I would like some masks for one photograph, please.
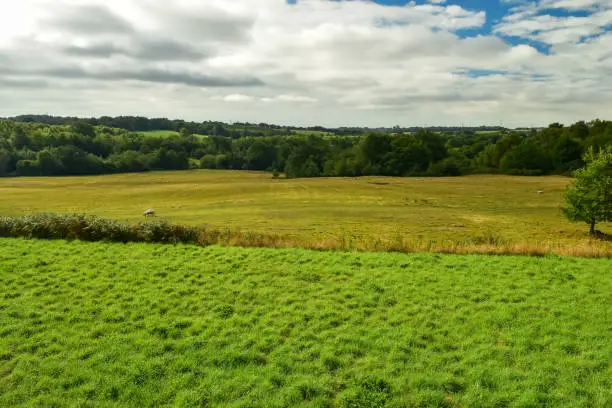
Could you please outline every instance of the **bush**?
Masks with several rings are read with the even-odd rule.
[[[204,155],[200,160],[200,168],[205,169],[213,169],[217,168],[217,163],[216,165],[217,157],[218,156],[212,155]]]
[[[452,177],[461,176],[462,172],[460,167],[458,163],[452,158],[448,158],[436,163],[429,166],[427,173],[427,175],[434,177]]]
[[[169,222],[161,220],[163,221],[144,222],[138,223],[132,230],[135,236],[141,241],[163,243],[197,243],[200,235],[200,230],[194,227],[170,224]]]
[[[77,214],[56,214],[45,213],[18,217],[0,217],[0,237],[19,237],[45,239],[59,239],[91,241],[176,243],[199,243],[201,232],[198,228],[171,224],[166,221],[141,222],[133,226],[96,216]]]

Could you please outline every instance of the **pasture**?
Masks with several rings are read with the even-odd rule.
[[[296,135],[305,136],[330,137],[336,136],[332,133],[323,131],[308,130],[304,129],[302,130],[292,130],[291,133]]]
[[[586,224],[571,224],[561,215],[562,193],[570,179],[562,177],[469,176],[454,178],[398,178],[376,177],[353,178],[275,179],[268,173],[229,171],[197,171],[163,172],[84,177],[0,179],[0,215],[15,215],[42,212],[87,213],[130,222],[142,220],[142,212],[149,207],[155,209],[158,216],[176,223],[285,235],[309,242],[322,242],[333,237],[345,239],[397,239],[422,242],[483,242],[557,246],[561,248],[596,245],[610,249],[610,243],[590,243]],[[598,228],[612,234],[612,226],[603,224]]]
[[[134,406],[223,407],[609,407],[612,403],[612,294],[612,259],[500,257],[423,254],[390,254],[318,252],[295,249],[255,249],[137,244],[119,244],[0,239],[0,407],[62,406],[99,407]]]
[[[174,136],[179,136],[179,132],[168,130],[155,130],[153,131],[143,131],[137,132],[146,136],[153,137],[164,138],[168,138]],[[195,134],[194,136],[202,138],[206,138],[207,136]]]

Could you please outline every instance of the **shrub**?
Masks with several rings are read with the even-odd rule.
[[[217,163],[216,165],[217,157],[213,155],[208,154],[203,156],[200,160],[200,168],[205,169],[213,169],[217,168]]]
[[[198,243],[201,232],[198,228],[171,224],[166,221],[141,222],[133,226],[100,217],[80,214],[59,214],[44,213],[15,217],[0,217],[0,237],[20,237],[44,239],[59,239],[91,241],[136,242],[183,243]]]

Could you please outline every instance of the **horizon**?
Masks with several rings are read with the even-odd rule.
[[[540,128],[556,122],[565,124],[605,117],[612,100],[612,80],[608,74],[612,66],[612,3],[607,0],[496,0],[404,0],[352,1],[306,0],[295,1],[265,0],[207,1],[181,0],[171,4],[154,0],[77,0],[54,2],[47,0],[25,0],[0,4],[0,116],[9,117],[40,112],[63,116],[92,117],[111,116],[178,117],[194,122],[206,117],[219,122],[281,123],[299,127],[459,127],[495,126]]]
[[[225,122],[212,119],[197,120],[188,120],[177,117],[160,117],[136,115],[119,115],[117,116],[105,115],[89,117],[85,116],[63,116],[50,114],[46,113],[42,114],[30,113],[26,113],[8,117],[0,117],[0,120],[6,120],[27,123],[41,123],[35,120],[29,121],[21,121],[18,119],[28,118],[45,117],[59,119],[76,119],[81,121],[94,120],[99,120],[104,117],[116,118],[121,117],[137,117],[144,118],[148,120],[161,119],[171,121],[183,121],[187,123],[220,123],[232,126],[241,124],[256,125],[263,124],[285,128],[303,128],[305,129],[318,127],[331,130],[338,129],[368,129],[372,130],[379,129],[391,129],[398,127],[401,129],[420,128],[424,129],[437,128],[465,128],[469,129],[474,128],[501,128],[509,130],[522,129],[542,129],[547,127],[552,124],[557,123],[565,127],[572,124],[558,121],[542,126],[527,126],[509,127],[498,124],[483,124],[467,125],[463,124],[453,125],[429,125],[425,126],[409,125],[404,126],[394,125],[372,126],[338,125],[340,126],[325,126],[318,124],[302,125],[304,126],[283,123],[267,122],[257,122],[239,121]],[[606,120],[597,117],[595,120]]]

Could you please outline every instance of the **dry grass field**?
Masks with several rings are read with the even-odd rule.
[[[87,213],[130,222],[142,220],[143,210],[154,207],[158,216],[176,223],[277,234],[311,242],[341,237],[345,239],[400,239],[416,242],[461,242],[557,246],[571,248],[596,245],[610,249],[610,242],[594,243],[588,238],[586,225],[567,223],[560,211],[563,191],[570,179],[562,177],[473,176],[454,178],[401,178],[369,177],[359,178],[273,179],[269,173],[226,171],[184,171],[85,177],[0,179],[0,215],[16,215],[40,212]],[[612,226],[603,224],[598,228],[612,234]]]

